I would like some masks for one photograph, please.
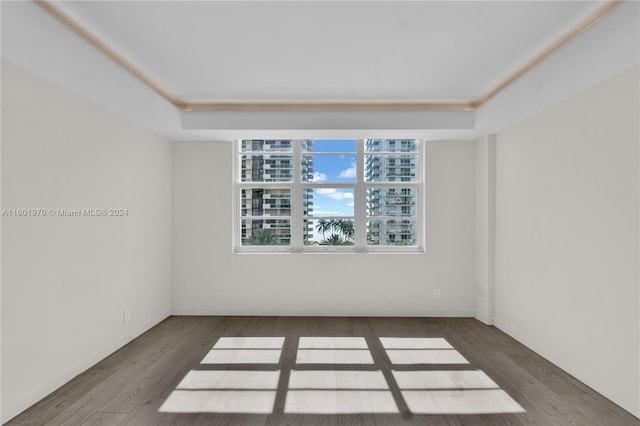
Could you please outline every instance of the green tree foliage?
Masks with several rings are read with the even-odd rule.
[[[266,229],[257,229],[253,231],[252,236],[247,242],[250,245],[274,245],[277,243],[275,235],[270,230]]]
[[[316,225],[316,230],[321,233],[323,238],[322,245],[352,245],[355,231],[354,228],[354,223],[352,220],[344,219],[333,219],[329,220],[323,219],[319,219]],[[325,235],[330,233],[328,239]]]

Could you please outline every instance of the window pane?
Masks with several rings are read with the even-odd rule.
[[[418,152],[418,141],[413,139],[369,139],[365,141],[365,152]]]
[[[242,219],[241,224],[241,242],[243,246],[262,245],[260,246],[291,245],[290,219]]]
[[[353,218],[344,217],[346,218],[322,219],[309,219],[305,220],[305,230],[307,238],[304,240],[305,245],[318,246],[346,246],[353,245],[354,239],[354,222]]]
[[[291,182],[293,169],[293,156],[286,154],[277,154],[251,155],[245,154],[241,156],[241,182]]]
[[[346,139],[337,139],[327,140],[317,139],[315,140],[309,140],[302,144],[302,152],[311,152],[315,153],[322,152],[335,152],[356,153],[356,140]]]
[[[307,188],[302,190],[302,198],[303,206],[302,213],[303,217],[306,216],[312,215],[314,210],[313,191],[312,189]]]
[[[341,139],[248,139],[238,141],[235,180],[237,210],[235,228],[242,231],[234,237],[238,248],[254,246],[282,246],[296,249],[301,246],[350,246],[353,250],[356,240],[356,210],[364,222],[357,227],[364,235],[358,234],[357,241],[363,243],[357,249],[388,247],[391,252],[397,246],[421,247],[422,243],[418,229],[422,229],[420,199],[423,195],[421,183],[421,141],[413,139],[371,139],[367,140]],[[357,176],[357,170],[364,174]]]
[[[293,145],[294,141],[290,140],[242,140],[241,145],[241,152],[293,152]]]
[[[416,220],[399,220],[392,219],[388,220],[369,220],[367,223],[367,245],[390,246],[416,246],[418,243],[418,232]]]
[[[417,199],[418,201],[417,189],[413,188],[371,188],[367,190],[367,216],[417,216],[418,212],[417,207]]]
[[[317,242],[314,228],[314,224],[312,219],[305,218],[303,221],[303,230],[302,232],[304,245],[312,245]]]
[[[416,154],[408,154],[404,155],[365,155],[365,181],[374,182],[415,182],[419,180],[419,156]]]
[[[241,216],[291,216],[291,193],[289,189],[275,189],[251,188],[251,189],[241,189]]]
[[[356,182],[356,159],[355,155],[302,155],[301,160],[302,182]]]
[[[306,190],[308,195],[314,201],[312,210],[305,206],[309,211],[309,215],[317,217],[337,217],[354,216],[354,188],[310,188]]]

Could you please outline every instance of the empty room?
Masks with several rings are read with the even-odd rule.
[[[610,425],[640,425],[640,1],[74,1],[1,1],[0,241],[1,354],[0,422],[4,425]]]

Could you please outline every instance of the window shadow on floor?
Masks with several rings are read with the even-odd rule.
[[[344,420],[352,416],[376,416],[377,422],[415,416],[478,415],[522,413],[526,410],[483,371],[475,367],[445,339],[440,337],[351,337],[281,336],[259,337],[226,336],[219,338],[197,367],[189,371],[159,408],[160,413],[181,414],[242,415],[245,422],[253,416],[275,416],[295,423],[318,416],[339,416]]]

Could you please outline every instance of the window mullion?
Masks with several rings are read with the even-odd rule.
[[[355,200],[354,207],[355,222],[354,227],[355,227],[354,244],[356,250],[364,250],[366,247],[366,236],[367,232],[366,227],[366,188],[364,182],[364,139],[358,139],[356,146],[356,181],[354,191],[354,196]]]
[[[242,221],[241,217],[242,207],[242,202],[240,182],[241,167],[240,162],[240,143],[233,143],[233,163],[232,167],[234,179],[234,198],[232,206],[233,206],[234,226],[235,230],[232,243],[235,251],[240,248],[242,244],[242,227],[241,225]]]
[[[293,251],[301,251],[303,246],[302,225],[303,221],[302,217],[303,213],[303,206],[301,178],[301,142],[297,139],[293,145],[293,171],[291,197],[291,219],[290,223],[291,229],[291,243]]]
[[[247,141],[246,154],[241,141],[233,149],[234,161],[233,171],[235,184],[233,206],[235,220],[233,244],[237,252],[282,252],[286,251],[302,252],[306,250],[319,252],[340,251],[389,251],[408,252],[422,250],[425,242],[424,228],[425,203],[424,190],[424,145],[416,142],[417,149],[410,153],[390,151],[379,152],[375,149],[386,149],[387,141],[371,140],[371,149],[368,140],[357,139],[355,152],[317,152],[307,151],[305,142],[301,140],[271,141],[264,140]],[[312,207],[307,205],[307,195],[320,195],[319,202],[336,190],[340,193],[353,190],[353,216],[342,216],[342,210],[332,216],[321,216],[325,219],[353,220],[353,246],[335,247],[327,243],[320,247],[305,246],[305,237],[311,224],[305,222],[320,219],[308,214]],[[356,176],[348,181],[332,175],[338,172],[329,169],[332,179],[304,181],[302,177],[303,171],[311,173],[311,162],[303,162],[304,155],[323,157],[323,163],[342,164],[342,159],[338,162],[338,154],[356,159]],[[330,198],[346,204],[351,201],[351,197]],[[367,230],[374,232],[376,236],[369,246]],[[401,141],[402,148],[412,146],[412,142]],[[389,148],[398,145],[398,141],[388,140]],[[243,218],[247,221],[245,238],[243,238]],[[329,214],[330,210],[318,208],[319,213]],[[372,189],[374,201],[368,200],[368,194]],[[409,182],[395,180],[406,175]],[[269,234],[276,235],[275,241],[268,240]],[[393,199],[397,197],[411,196],[413,199]],[[273,151],[280,145],[288,150]],[[369,229],[368,220],[375,222],[373,228]],[[405,154],[411,162],[403,164]],[[410,246],[404,247],[403,240],[409,241]],[[289,209],[285,211],[286,201],[290,201]],[[333,191],[319,191],[324,188],[333,188]],[[256,172],[262,166],[265,174]],[[381,157],[382,161],[374,162],[376,156]],[[246,166],[243,158],[245,153],[248,159]],[[271,230],[258,233],[260,229]],[[365,159],[369,159],[371,164],[365,163]],[[402,168],[411,167],[408,171]]]

